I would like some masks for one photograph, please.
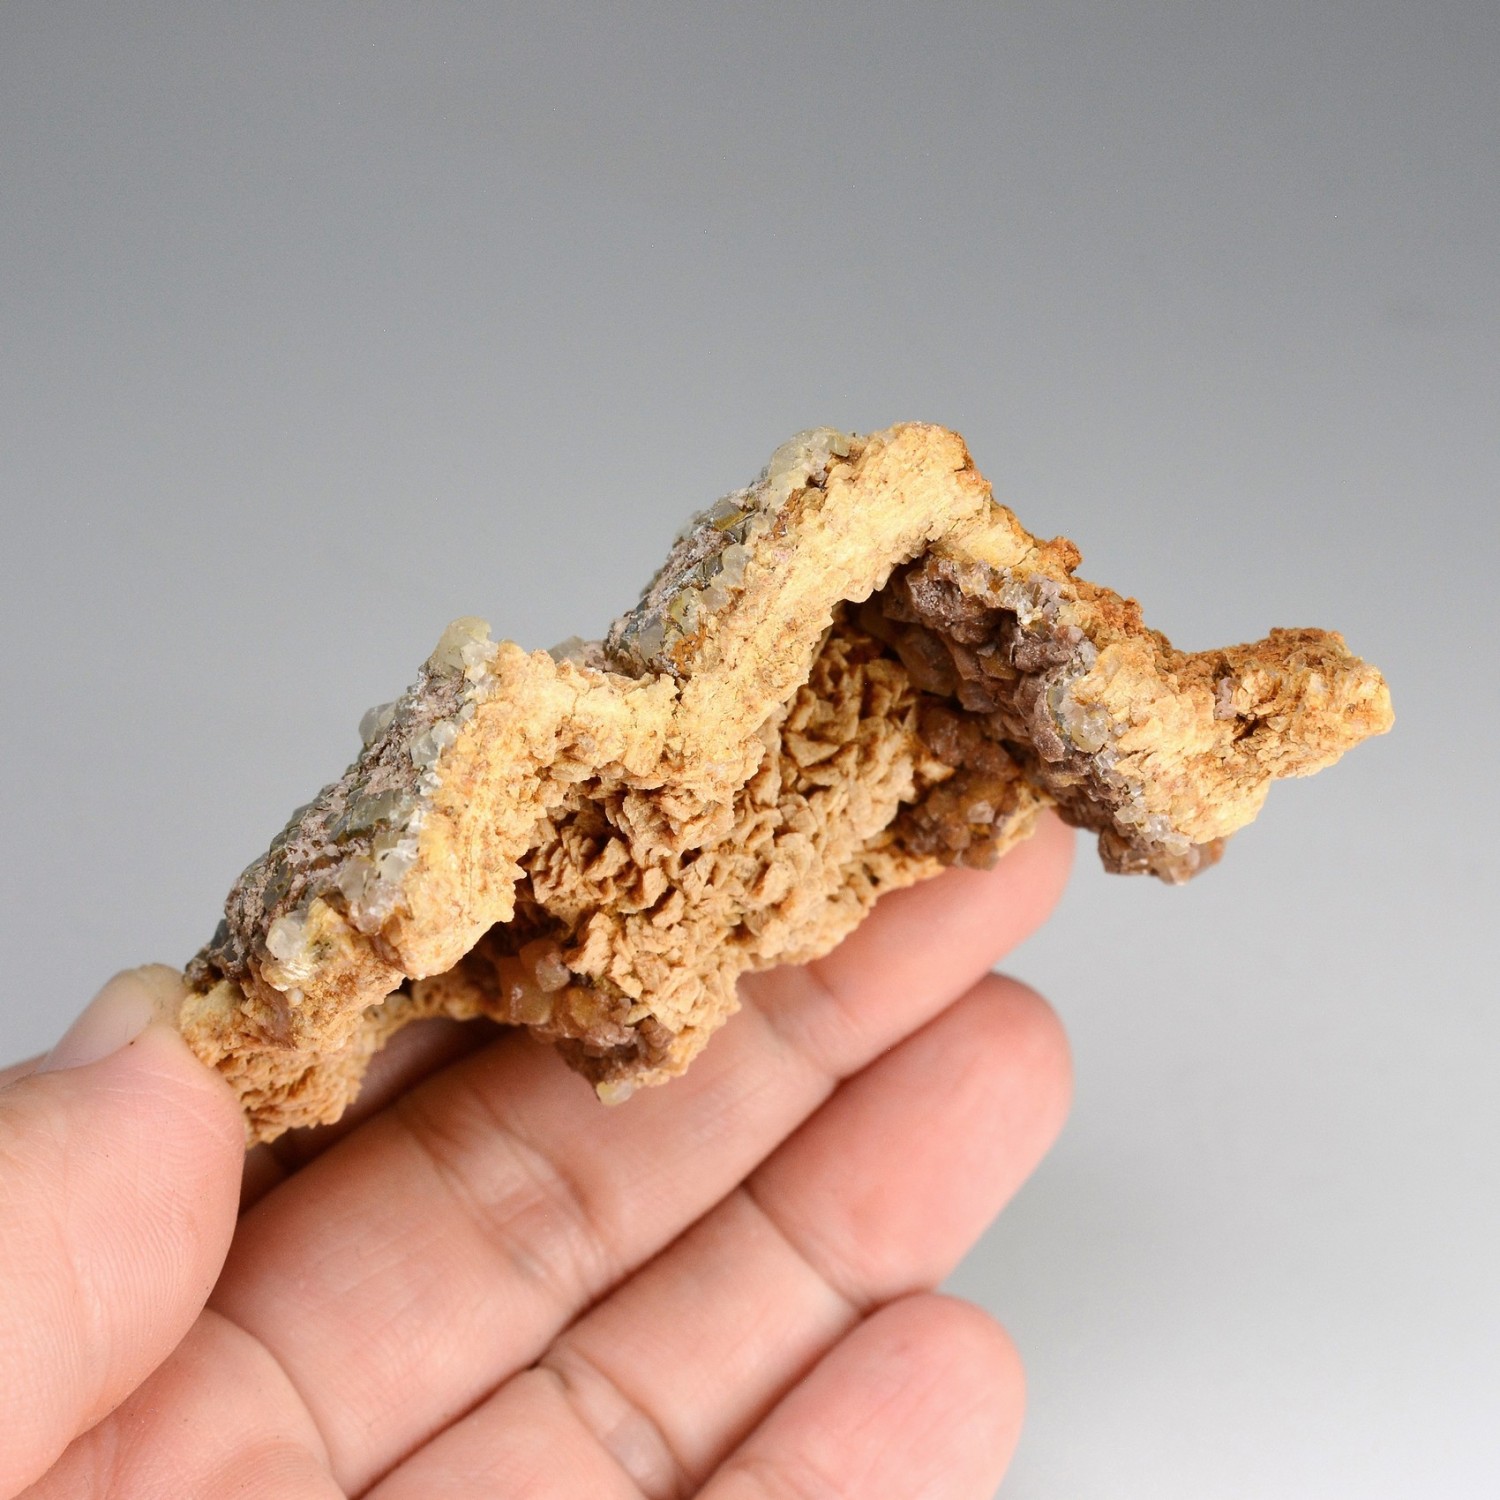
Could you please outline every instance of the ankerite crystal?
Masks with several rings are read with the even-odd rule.
[[[606,1100],[678,1074],[733,1009],[740,973],[826,953],[882,894],[956,863],[987,864],[1030,831],[1042,806],[1095,833],[1106,867],[1180,882],[1218,858],[1225,837],[1254,817],[1273,778],[1314,772],[1392,721],[1385,683],[1332,632],[1277,629],[1257,644],[1185,655],[1143,624],[1136,604],[1073,576],[1080,554],[1069,540],[1037,541],[992,496],[956,433],[909,423],[862,438],[821,428],[784,444],[755,482],[693,518],[638,604],[599,642],[570,641],[548,653],[494,641],[476,618],[451,625],[405,695],[364,715],[356,762],[294,817],[231,891],[221,928],[193,961],[179,1023],[190,1044],[240,1091],[254,1139],[337,1117],[356,1092],[368,1058],[396,1028],[421,1015],[489,1016],[551,1039]]]

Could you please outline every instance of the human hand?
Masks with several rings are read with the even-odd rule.
[[[990,872],[956,870],[890,897],[828,958],[744,982],[744,1009],[681,1079],[606,1111],[550,1051],[521,1034],[434,1021],[409,1028],[376,1060],[358,1104],[337,1127],[297,1133],[242,1157],[242,1122],[232,1093],[165,1025],[142,1026],[165,970],[119,977],[47,1060],[0,1076],[0,1229],[0,1496],[85,1500],[238,1496],[243,1500],[445,1500],[494,1495],[570,1500],[989,1497],[1020,1428],[1022,1372],[1004,1333],[980,1310],[932,1293],[1051,1144],[1069,1094],[1066,1043],[1043,1001],[987,968],[1046,917],[1066,878],[1071,836],[1053,818]]]

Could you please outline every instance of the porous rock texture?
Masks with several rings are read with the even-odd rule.
[[[828,952],[884,893],[958,864],[986,865],[1031,831],[1043,806],[1095,834],[1106,867],[1181,882],[1218,858],[1227,835],[1253,819],[1273,778],[1313,773],[1392,721],[1386,684],[1331,631],[1278,629],[1256,644],[1185,655],[1143,624],[1136,603],[1073,576],[1080,554],[1067,539],[1038,542],[996,501],[955,432],[906,423],[866,437],[815,429],[779,448],[757,480],[692,519],[638,605],[599,642],[570,641],[548,653],[492,640],[482,620],[455,621],[401,698],[366,714],[357,761],[294,817],[232,889],[218,932],[191,963],[178,1025],[194,1049],[240,1092],[252,1140],[337,1117],[355,1094],[368,1059],[398,1027],[422,1015],[491,1016],[551,1041],[608,1102],[679,1073],[733,1010],[739,974]]]

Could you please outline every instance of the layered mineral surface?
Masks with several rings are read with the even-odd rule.
[[[1074,576],[1080,553],[1068,540],[1037,541],[993,497],[956,433],[908,423],[864,438],[820,428],[783,445],[755,481],[692,518],[638,604],[600,640],[529,653],[470,617],[451,625],[402,697],[365,714],[355,763],[294,816],[233,887],[218,931],[191,963],[179,1024],[190,1045],[238,1089],[253,1140],[336,1118],[357,1092],[368,1059],[395,1029],[418,1016],[493,1017],[551,1041],[607,1102],[678,1074],[732,1012],[740,974],[826,953],[883,894],[955,864],[986,865],[1031,831],[1042,807],[1095,834],[1106,868],[1182,882],[1219,858],[1226,837],[1254,818],[1273,778],[1313,773],[1392,721],[1386,684],[1332,632],[1277,629],[1255,644],[1185,655],[1143,624],[1136,603]]]

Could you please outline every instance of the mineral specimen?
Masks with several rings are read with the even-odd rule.
[[[1385,683],[1332,632],[1276,629],[1260,643],[1186,655],[1142,624],[1137,604],[1073,576],[1080,554],[1069,540],[1036,541],[994,500],[956,433],[911,423],[862,438],[820,428],[784,444],[756,480],[692,519],[639,602],[600,642],[569,641],[547,653],[492,640],[482,620],[456,620],[401,698],[365,714],[356,762],[294,816],[233,888],[218,932],[191,963],[179,1025],[193,1048],[239,1090],[252,1140],[336,1118],[356,1093],[368,1058],[398,1027],[422,1015],[489,1016],[549,1039],[609,1102],[679,1073],[732,1011],[741,973],[826,953],[885,892],[957,864],[986,865],[1030,832],[1042,806],[1095,833],[1107,868],[1182,882],[1218,858],[1226,836],[1254,818],[1273,778],[1313,773],[1392,721]]]

